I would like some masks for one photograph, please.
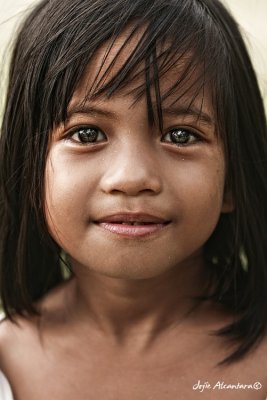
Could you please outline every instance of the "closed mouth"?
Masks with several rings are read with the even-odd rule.
[[[170,224],[171,221],[163,219],[159,217],[145,214],[118,214],[114,215],[108,216],[95,221],[93,222],[101,228],[114,234],[125,237],[142,237],[147,236],[160,231],[167,225]]]
[[[168,222],[165,218],[160,217],[156,215],[149,214],[143,213],[127,213],[119,212],[121,213],[112,214],[102,217],[96,220],[95,222],[112,222],[120,224],[125,223],[137,223],[135,222],[146,224],[154,224],[152,223],[158,224]]]
[[[140,213],[122,213],[118,214],[115,214],[104,217],[94,221],[96,223],[111,223],[115,224],[134,225],[141,225],[162,224],[167,224],[171,222],[172,221],[153,215],[146,214]]]

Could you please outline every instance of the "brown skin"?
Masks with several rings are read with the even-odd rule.
[[[233,317],[214,304],[207,303],[196,306],[192,296],[203,293],[206,277],[203,260],[203,246],[213,231],[222,212],[232,212],[233,206],[230,196],[224,194],[225,166],[222,145],[216,136],[212,109],[208,95],[204,97],[203,110],[210,118],[209,122],[190,114],[170,112],[171,98],[163,104],[164,114],[164,133],[148,125],[145,98],[133,106],[133,98],[121,92],[110,99],[103,97],[89,104],[102,112],[73,113],[65,124],[54,130],[46,167],[46,212],[48,225],[51,235],[70,256],[75,277],[54,290],[36,305],[43,312],[41,317],[27,318],[17,317],[19,327],[5,320],[0,326],[0,365],[10,381],[17,400],[73,399],[186,400],[201,398],[210,399],[263,399],[267,390],[266,343],[262,342],[261,346],[242,361],[227,367],[215,367],[233,349],[227,342],[209,333],[232,321]],[[171,222],[159,232],[140,238],[125,238],[100,228],[93,222],[108,215],[123,212],[148,213]],[[199,380],[214,385],[218,381],[247,384],[259,381],[266,386],[261,390],[218,391],[205,390],[204,394],[192,388]],[[104,48],[98,52],[95,64],[89,67],[74,95],[70,107],[82,101],[103,57]],[[96,144],[79,144],[77,134],[66,135],[84,125],[92,125],[101,129]],[[169,131],[174,128],[193,130],[187,145],[179,146],[170,141]],[[161,90],[165,91],[177,76],[179,67],[172,69],[161,83]],[[199,108],[202,100],[197,98],[193,106]],[[115,54],[119,40],[109,57]],[[178,106],[187,106],[188,99]]]
[[[57,400],[88,399],[129,400],[165,399],[194,400],[199,398],[207,400],[264,400],[267,392],[266,360],[267,346],[265,341],[242,361],[227,367],[216,367],[217,359],[222,359],[231,348],[219,338],[210,335],[210,330],[221,326],[230,319],[223,311],[211,305],[203,306],[189,317],[156,333],[149,346],[143,347],[147,334],[144,330],[131,335],[124,341],[114,340],[114,335],[99,330],[85,315],[83,320],[73,311],[75,285],[73,280],[52,292],[42,301],[43,315],[41,319],[17,318],[20,328],[5,320],[0,326],[0,345],[1,367],[10,381],[17,400],[46,400],[51,398]],[[206,390],[202,393],[198,390],[193,390],[193,385],[197,384],[199,380],[203,383],[208,381],[212,386],[218,382],[247,384],[259,381],[264,385],[260,391],[244,390]]]

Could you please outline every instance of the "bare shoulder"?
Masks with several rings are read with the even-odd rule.
[[[13,365],[17,363],[19,359],[22,361],[27,358],[27,354],[29,354],[29,346],[26,345],[30,343],[33,347],[36,340],[36,333],[35,324],[32,319],[28,319],[22,316],[15,314],[12,321],[6,318],[0,322],[0,369],[7,373],[10,367],[11,369]]]
[[[265,337],[260,341],[259,342],[255,348],[256,349],[252,349],[251,354],[249,352],[248,357],[248,362],[253,369],[256,375],[261,376],[262,376],[265,381],[266,387],[267,385],[267,335],[265,335]]]
[[[13,320],[8,319],[7,317],[3,318],[0,322],[0,356],[1,354],[0,360],[3,360],[3,357],[7,349],[11,349],[10,348],[11,343],[12,345],[16,343],[16,341],[20,338],[20,334],[24,325],[22,317],[18,315],[14,315],[12,319]]]
[[[61,285],[54,289],[36,304],[36,308],[39,314],[35,315],[26,314],[22,315],[17,314],[13,316],[12,321],[7,318],[3,319],[0,323],[0,369],[9,376],[10,371],[23,366],[27,371],[29,361],[42,359],[43,353],[43,342],[45,339],[46,326],[53,325],[53,321],[58,321],[63,319],[62,315],[64,314],[61,306],[64,302],[65,298],[65,289],[66,285]]]
[[[240,383],[247,384],[255,384],[259,383],[259,387],[261,387],[261,392],[267,395],[267,335],[261,341],[248,352],[246,356],[239,361],[235,363],[228,369],[230,373],[228,377],[232,379],[238,377],[239,377]]]

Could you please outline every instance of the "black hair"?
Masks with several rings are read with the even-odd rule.
[[[69,104],[76,87],[99,47],[105,43],[112,44],[125,28],[130,27],[130,33],[121,48],[141,29],[141,36],[128,58],[112,78],[108,80],[108,71],[100,71],[94,85],[88,89],[88,96],[111,95],[124,88],[139,75],[144,74],[144,84],[135,89],[136,100],[146,95],[149,122],[162,124],[161,104],[170,94],[179,92],[180,99],[189,91],[197,96],[207,85],[211,88],[216,122],[216,130],[223,141],[227,168],[226,189],[234,198],[235,210],[228,214],[222,214],[215,230],[205,247],[206,268],[210,271],[210,286],[212,290],[206,297],[223,305],[236,313],[236,321],[218,333],[236,341],[236,349],[224,362],[230,362],[240,359],[262,338],[266,330],[267,292],[267,169],[266,122],[263,104],[253,68],[237,24],[222,4],[216,0],[42,0],[25,20],[18,34],[11,62],[8,91],[1,133],[0,152],[0,286],[3,308],[10,319],[14,313],[36,313],[33,303],[64,279],[61,267],[61,250],[49,235],[44,214],[44,173],[50,135],[54,127],[65,121]],[[183,61],[185,65],[175,85],[166,93],[160,93],[159,81],[173,66]],[[155,90],[157,103],[154,110],[150,93],[152,85]],[[116,61],[117,53],[109,67]]]

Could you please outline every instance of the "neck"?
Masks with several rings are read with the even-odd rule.
[[[135,335],[143,334],[151,337],[172,326],[182,323],[199,302],[194,299],[202,293],[199,288],[204,288],[206,280],[203,263],[198,256],[189,264],[180,265],[162,275],[148,279],[132,280],[113,278],[90,271],[85,272],[85,268],[77,264],[73,263],[74,272],[73,285],[75,296],[75,308],[77,317],[89,322],[95,326],[105,334],[113,337],[117,340]]]

